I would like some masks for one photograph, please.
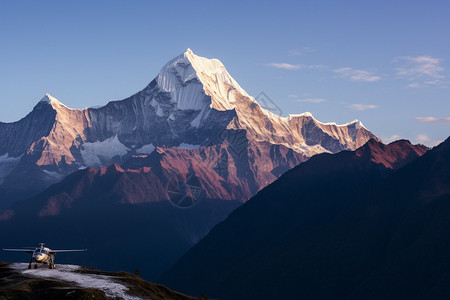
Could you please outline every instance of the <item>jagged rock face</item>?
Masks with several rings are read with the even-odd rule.
[[[135,155],[149,155],[158,147],[173,148],[173,152],[196,148],[210,149],[216,145],[226,149],[221,151],[239,153],[239,163],[235,166],[228,165],[225,178],[218,171],[215,176],[230,184],[250,174],[250,179],[245,185],[242,201],[275,179],[284,171],[315,154],[323,152],[336,152],[348,149],[354,150],[372,138],[378,139],[357,120],[344,125],[318,122],[308,113],[286,117],[275,115],[262,107],[237,84],[219,60],[199,57],[189,49],[165,65],[155,79],[140,92],[124,100],[111,102],[102,108],[70,109],[51,96],[47,94],[26,117],[15,123],[0,123],[0,189],[5,196],[2,206],[10,201],[40,191],[78,169],[89,167],[101,167],[116,163],[122,164]],[[275,161],[281,155],[283,159]]]
[[[9,157],[17,157],[25,153],[32,143],[40,139],[41,137],[48,136],[53,126],[57,112],[49,106],[42,102],[40,102],[27,116],[19,121],[12,123],[0,123],[0,153],[4,155],[8,154]]]

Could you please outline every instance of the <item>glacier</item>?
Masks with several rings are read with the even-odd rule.
[[[150,154],[156,149],[154,145],[152,144],[147,144],[149,145],[145,145],[140,148],[136,150],[136,153],[141,154],[145,154],[149,155]]]
[[[83,161],[86,166],[90,166],[99,167],[103,165],[105,161],[111,161],[111,159],[117,156],[124,156],[131,150],[120,142],[117,135],[103,141],[99,141],[91,143],[85,143],[83,144],[80,152],[83,159]]]

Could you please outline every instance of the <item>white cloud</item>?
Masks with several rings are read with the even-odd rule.
[[[266,64],[266,66],[274,67],[276,68],[290,70],[297,70],[304,67],[305,66],[298,64],[300,65],[295,65],[287,63],[268,63],[270,64]]]
[[[399,66],[395,69],[397,78],[409,80],[414,81],[406,86],[414,88],[423,88],[425,87],[441,85],[443,80],[446,76],[443,76],[444,68],[441,64],[442,60],[428,56],[420,56],[416,57],[406,56],[398,57],[393,60]]]
[[[296,56],[303,55],[307,53],[311,53],[315,50],[309,47],[301,47],[299,48],[290,50],[289,53],[291,55]]]
[[[424,144],[430,141],[430,138],[425,134],[420,134],[416,137],[416,141],[420,143]]]
[[[448,118],[443,118],[425,117],[418,117],[414,119],[416,120],[414,121],[421,123],[442,124],[449,125],[450,125],[450,117]]]
[[[304,103],[320,103],[326,101],[326,99],[320,98],[301,98],[303,99],[298,99],[294,100],[295,102]]]
[[[363,111],[369,109],[374,109],[379,107],[377,105],[369,104],[351,104],[349,107],[352,109],[360,111]]]
[[[401,137],[398,135],[395,134],[389,137],[383,138],[381,139],[387,144],[400,139]]]
[[[295,64],[297,65],[286,63],[268,63],[270,64],[266,64],[266,66],[272,67],[280,69],[292,70],[305,69],[322,69],[327,67],[323,65],[311,65]]]
[[[420,88],[427,87],[427,86],[421,83],[417,82],[414,82],[409,84],[406,86],[413,88]]]
[[[440,73],[445,69],[440,65],[441,59],[434,58],[427,56],[412,57],[410,56],[406,56],[395,59],[403,63],[403,65],[395,69],[397,70],[396,76],[407,77],[428,76],[434,78],[441,78],[445,77]]]
[[[415,139],[417,143],[420,143],[425,145],[429,147],[433,147],[438,145],[444,141],[440,140],[431,140],[428,136],[427,134],[418,134]]]
[[[353,69],[349,67],[343,67],[341,68],[335,69],[333,70],[334,72],[339,74],[340,76],[341,77],[349,80],[352,81],[373,82],[378,81],[382,79],[381,77],[374,74],[374,72],[373,72],[362,70]]]

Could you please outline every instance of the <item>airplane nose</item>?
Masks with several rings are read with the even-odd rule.
[[[36,254],[35,253],[34,258],[36,261],[41,261],[43,259],[43,255],[41,254]]]

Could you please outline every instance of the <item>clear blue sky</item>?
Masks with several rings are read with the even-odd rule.
[[[358,119],[369,129],[386,141],[398,137],[431,145],[450,136],[450,1],[195,1],[19,1],[0,1],[0,121],[11,122],[24,117],[47,92],[71,108],[81,108],[105,104],[111,100],[122,99],[140,90],[154,78],[165,63],[189,47],[198,55],[221,60],[231,74],[250,95],[257,96],[262,90],[280,107],[284,115],[309,111],[320,121],[343,123]]]

